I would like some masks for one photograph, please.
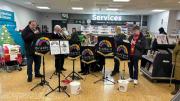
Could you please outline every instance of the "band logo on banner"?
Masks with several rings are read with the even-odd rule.
[[[72,44],[69,49],[70,49],[69,57],[75,58],[79,56],[80,56],[80,45],[76,44]]]
[[[95,48],[90,46],[84,46],[82,47],[81,48],[81,60],[87,63],[89,62],[93,62],[95,59]]]
[[[129,60],[129,56],[130,44],[125,42],[121,42],[123,43],[117,43],[116,52],[116,57],[117,57],[122,60]]]
[[[114,43],[114,38],[113,37],[101,36],[99,37],[98,38],[98,53],[105,55],[108,55],[113,53]]]
[[[35,35],[35,39],[33,43],[32,44],[33,47],[35,52],[42,53],[40,54],[45,54],[49,52],[50,50],[50,34],[46,33],[48,34],[39,34]]]
[[[48,52],[49,52],[50,48],[50,42],[49,44],[50,39],[46,37],[42,37],[40,38],[36,41],[35,46],[34,48],[36,52],[40,53],[45,54]]]

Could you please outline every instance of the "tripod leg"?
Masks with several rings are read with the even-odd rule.
[[[74,72],[80,79],[83,79],[78,73]]]
[[[38,83],[38,84],[34,86],[31,90],[32,91],[37,87],[41,85],[41,83]]]
[[[54,91],[60,87],[56,87],[56,88],[51,90],[51,91],[44,95],[46,96],[53,92]]]
[[[54,75],[55,75],[56,71],[50,76],[49,80],[50,78],[51,80]]]
[[[63,93],[64,92],[69,98],[70,96],[66,91],[66,90],[61,87],[60,87]]]
[[[60,74],[63,75],[64,78],[66,76],[62,73]]]
[[[66,79],[72,75],[74,73],[72,72],[64,79]]]
[[[106,80],[113,83],[114,84],[116,83],[112,81],[107,78],[104,79]]]
[[[45,84],[52,90],[54,89],[48,84],[50,83]]]
[[[104,81],[104,78],[100,79],[94,82],[95,85],[97,82]]]

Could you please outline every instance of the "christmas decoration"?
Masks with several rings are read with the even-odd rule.
[[[0,39],[1,37],[0,41],[0,45],[7,44],[9,44],[14,45],[15,43],[11,35],[8,31],[7,27],[6,27],[4,24],[0,30]]]

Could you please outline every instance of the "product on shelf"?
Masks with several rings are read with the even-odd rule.
[[[155,37],[157,40],[157,44],[168,44],[167,37],[168,36],[161,34],[157,34],[159,35],[155,35]]]
[[[167,36],[168,42],[170,44],[176,44],[178,41],[178,34],[171,34]]]

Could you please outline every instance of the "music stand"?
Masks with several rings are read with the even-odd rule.
[[[102,36],[98,37],[98,49],[97,53],[99,53],[101,55],[105,57],[105,59],[110,56],[113,56],[114,40],[114,38],[112,37],[105,36]],[[104,71],[102,78],[94,82],[95,83],[102,81],[105,82],[105,80],[113,83],[114,84],[116,83],[108,79],[108,77],[106,75],[106,70],[105,72],[106,68],[105,70],[106,66],[106,63],[105,63],[103,71]]]
[[[46,74],[45,71],[45,63],[44,58],[45,54],[37,53],[35,54],[40,55],[41,55],[43,59],[43,77],[41,77],[41,79],[40,83],[39,83],[32,88],[31,91],[33,91],[36,87],[40,86],[44,86],[45,85],[49,87],[51,89],[53,88],[50,86],[48,81],[46,80],[45,75]]]
[[[88,67],[89,71],[88,69],[89,74],[94,75],[92,76],[98,77],[96,75],[92,73],[90,69],[91,65],[91,64],[96,62],[95,57],[95,48],[92,46],[82,46],[81,49],[81,62],[83,62],[83,63],[88,65]]]
[[[44,95],[47,96],[53,92],[58,89],[58,92],[62,92],[65,93],[69,98],[70,96],[66,91],[66,87],[61,86],[60,83],[61,82],[60,79],[60,73],[57,73],[58,77],[58,86],[54,89],[53,89],[49,92],[46,94]]]
[[[115,50],[116,48],[115,53],[115,58],[118,59],[119,63],[120,61],[124,62],[123,71],[122,76],[121,74],[121,79],[123,79],[124,81],[125,77],[125,63],[126,61],[129,62],[129,58],[130,44],[127,40],[123,40],[120,42],[116,43],[116,47]]]
[[[40,86],[44,86],[45,85],[49,87],[51,89],[53,88],[50,86],[48,81],[46,80],[45,75],[46,74],[45,71],[45,59],[44,61],[45,54],[47,54],[48,53],[50,49],[49,44],[50,46],[49,41],[49,39],[51,34],[45,33],[47,34],[38,34],[34,37],[35,39],[32,44],[34,47],[33,48],[35,49],[33,49],[35,52],[35,54],[40,55],[43,59],[43,76],[41,78],[41,82],[34,86],[31,90],[31,91],[35,89],[36,87]]]
[[[55,75],[59,76],[58,75],[58,74],[55,70],[52,75],[51,75],[49,79],[53,79],[51,78]],[[64,78],[65,76],[61,71],[60,74],[63,75]]]
[[[69,50],[69,42],[66,40],[51,40],[50,43],[50,51],[52,55],[58,55],[63,53],[64,54],[68,54]],[[51,80],[53,76],[58,74],[55,70],[54,72],[50,77]],[[62,52],[62,48],[64,48],[66,53],[64,53]],[[65,76],[61,71],[60,74],[62,74],[65,78]],[[63,42],[63,47],[62,45]]]
[[[73,61],[73,71],[65,79],[67,79],[68,77],[71,77],[72,78],[72,80],[75,80],[76,77],[77,77],[77,79],[84,79],[77,72],[75,72],[75,60],[77,60],[80,57],[80,45],[79,44],[73,44],[70,46],[70,52],[68,57],[68,59],[70,59],[71,61]],[[75,76],[76,75],[76,76]]]

